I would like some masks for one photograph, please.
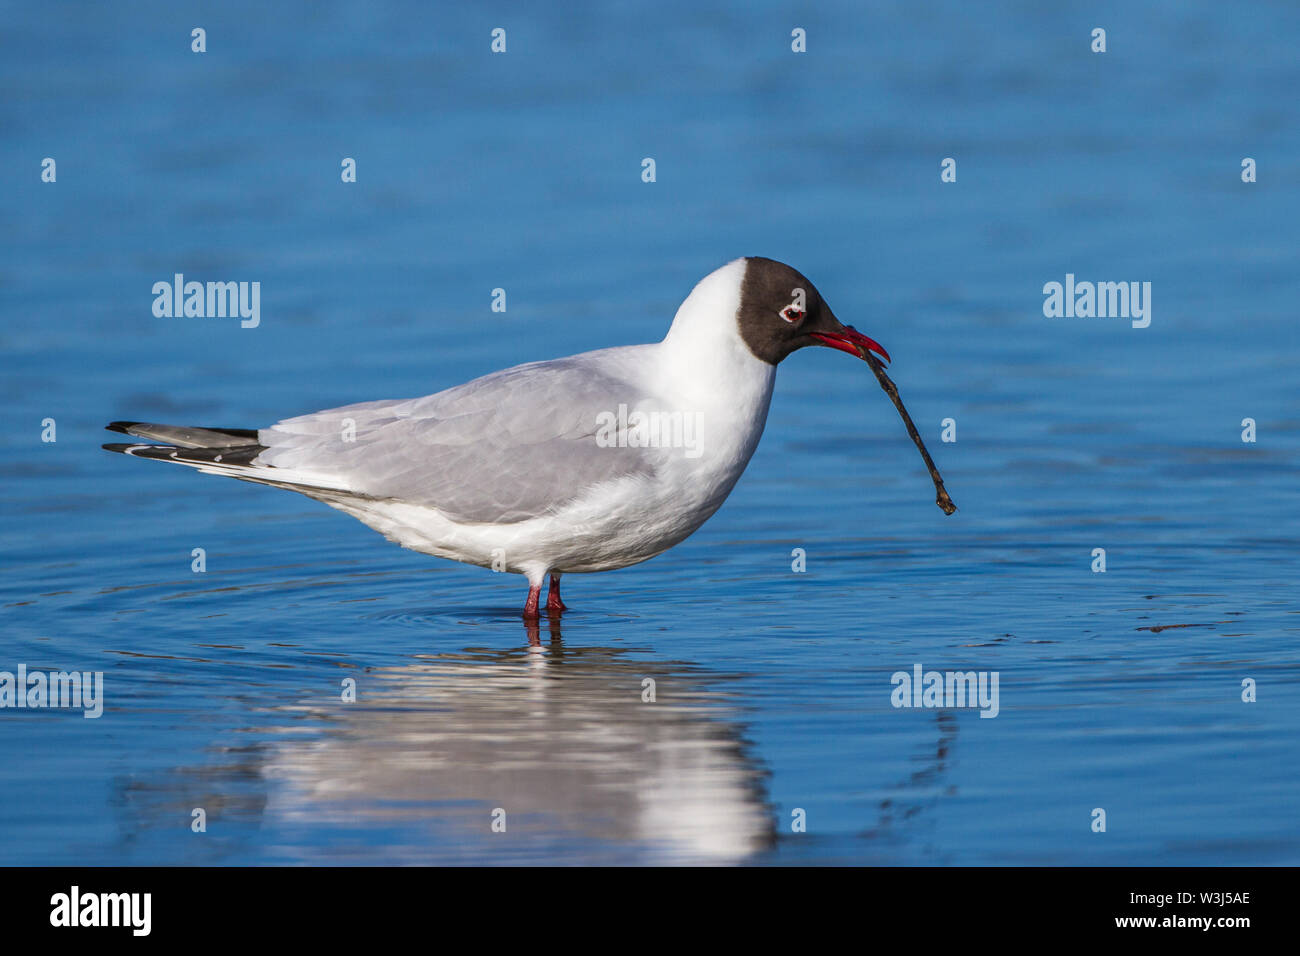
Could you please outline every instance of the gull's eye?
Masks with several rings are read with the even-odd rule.
[[[785,307],[780,313],[782,318],[786,321],[793,324],[798,322],[804,317],[804,312],[798,309],[795,306],[791,305]]]

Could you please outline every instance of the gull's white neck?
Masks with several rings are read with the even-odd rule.
[[[759,428],[765,418],[774,382],[775,366],[761,360],[751,352],[741,336],[738,318],[741,291],[746,265],[745,259],[737,259],[716,270],[700,281],[679,308],[669,331],[659,347],[660,379],[682,403],[706,406],[729,405],[746,417],[759,417]]]

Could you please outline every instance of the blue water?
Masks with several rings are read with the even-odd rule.
[[[1231,14],[1219,3],[819,5],[815,12],[766,1],[714,12],[671,2],[474,9],[354,4],[4,4],[0,48],[0,298],[6,428],[0,435],[0,669],[103,671],[104,713],[0,709],[0,864],[493,863],[1300,864],[1298,815],[1300,342],[1295,313],[1300,203],[1300,7],[1278,2]],[[876,338],[961,510],[945,519],[896,414],[863,365],[829,349],[801,352],[782,366],[764,441],[728,504],[687,543],[637,568],[565,579],[569,614],[531,633],[519,618],[524,581],[403,551],[349,518],[301,497],[101,452],[113,418],[256,427],[296,414],[364,399],[421,395],[535,357],[657,339],[695,280],[736,255],[770,255],[803,269],[842,318]],[[261,321],[154,318],[151,285],[174,275],[261,282]],[[1065,278],[1152,282],[1152,321],[1044,318],[1042,286]],[[1000,675],[1000,712],[891,706],[891,675],[917,666]],[[507,53],[488,51],[494,26],[507,28]],[[808,53],[789,51],[793,27],[807,29]],[[1094,26],[1107,28],[1108,52],[1089,51]],[[192,27],[207,29],[207,53],[190,52]],[[357,159],[357,183],[340,182],[342,157]],[[940,183],[942,158],[957,159],[957,182]],[[1258,182],[1241,182],[1242,157],[1258,161]],[[507,289],[508,312],[489,310],[495,287]],[[39,180],[45,156],[57,160],[57,182]],[[641,182],[642,158],[656,159],[657,182]]]

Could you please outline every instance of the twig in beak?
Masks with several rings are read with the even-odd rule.
[[[915,426],[901,401],[897,388],[885,371],[879,360],[869,351],[859,346],[857,350],[859,354],[870,366],[884,391],[888,394],[899,413],[911,438],[920,452],[936,490],[936,503],[947,516],[953,514],[957,509],[944,487],[944,483]]]

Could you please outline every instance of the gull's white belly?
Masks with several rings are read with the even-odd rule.
[[[530,575],[546,571],[579,573],[618,569],[649,559],[678,544],[700,527],[722,504],[745,469],[762,435],[773,382],[769,376],[748,393],[731,394],[730,401],[698,412],[709,425],[699,456],[691,459],[681,448],[659,449],[660,459],[654,475],[632,475],[593,486],[589,491],[552,512],[517,522],[495,524],[454,521],[434,508],[397,501],[318,496],[324,502],[350,514],[405,548],[465,563]]]

